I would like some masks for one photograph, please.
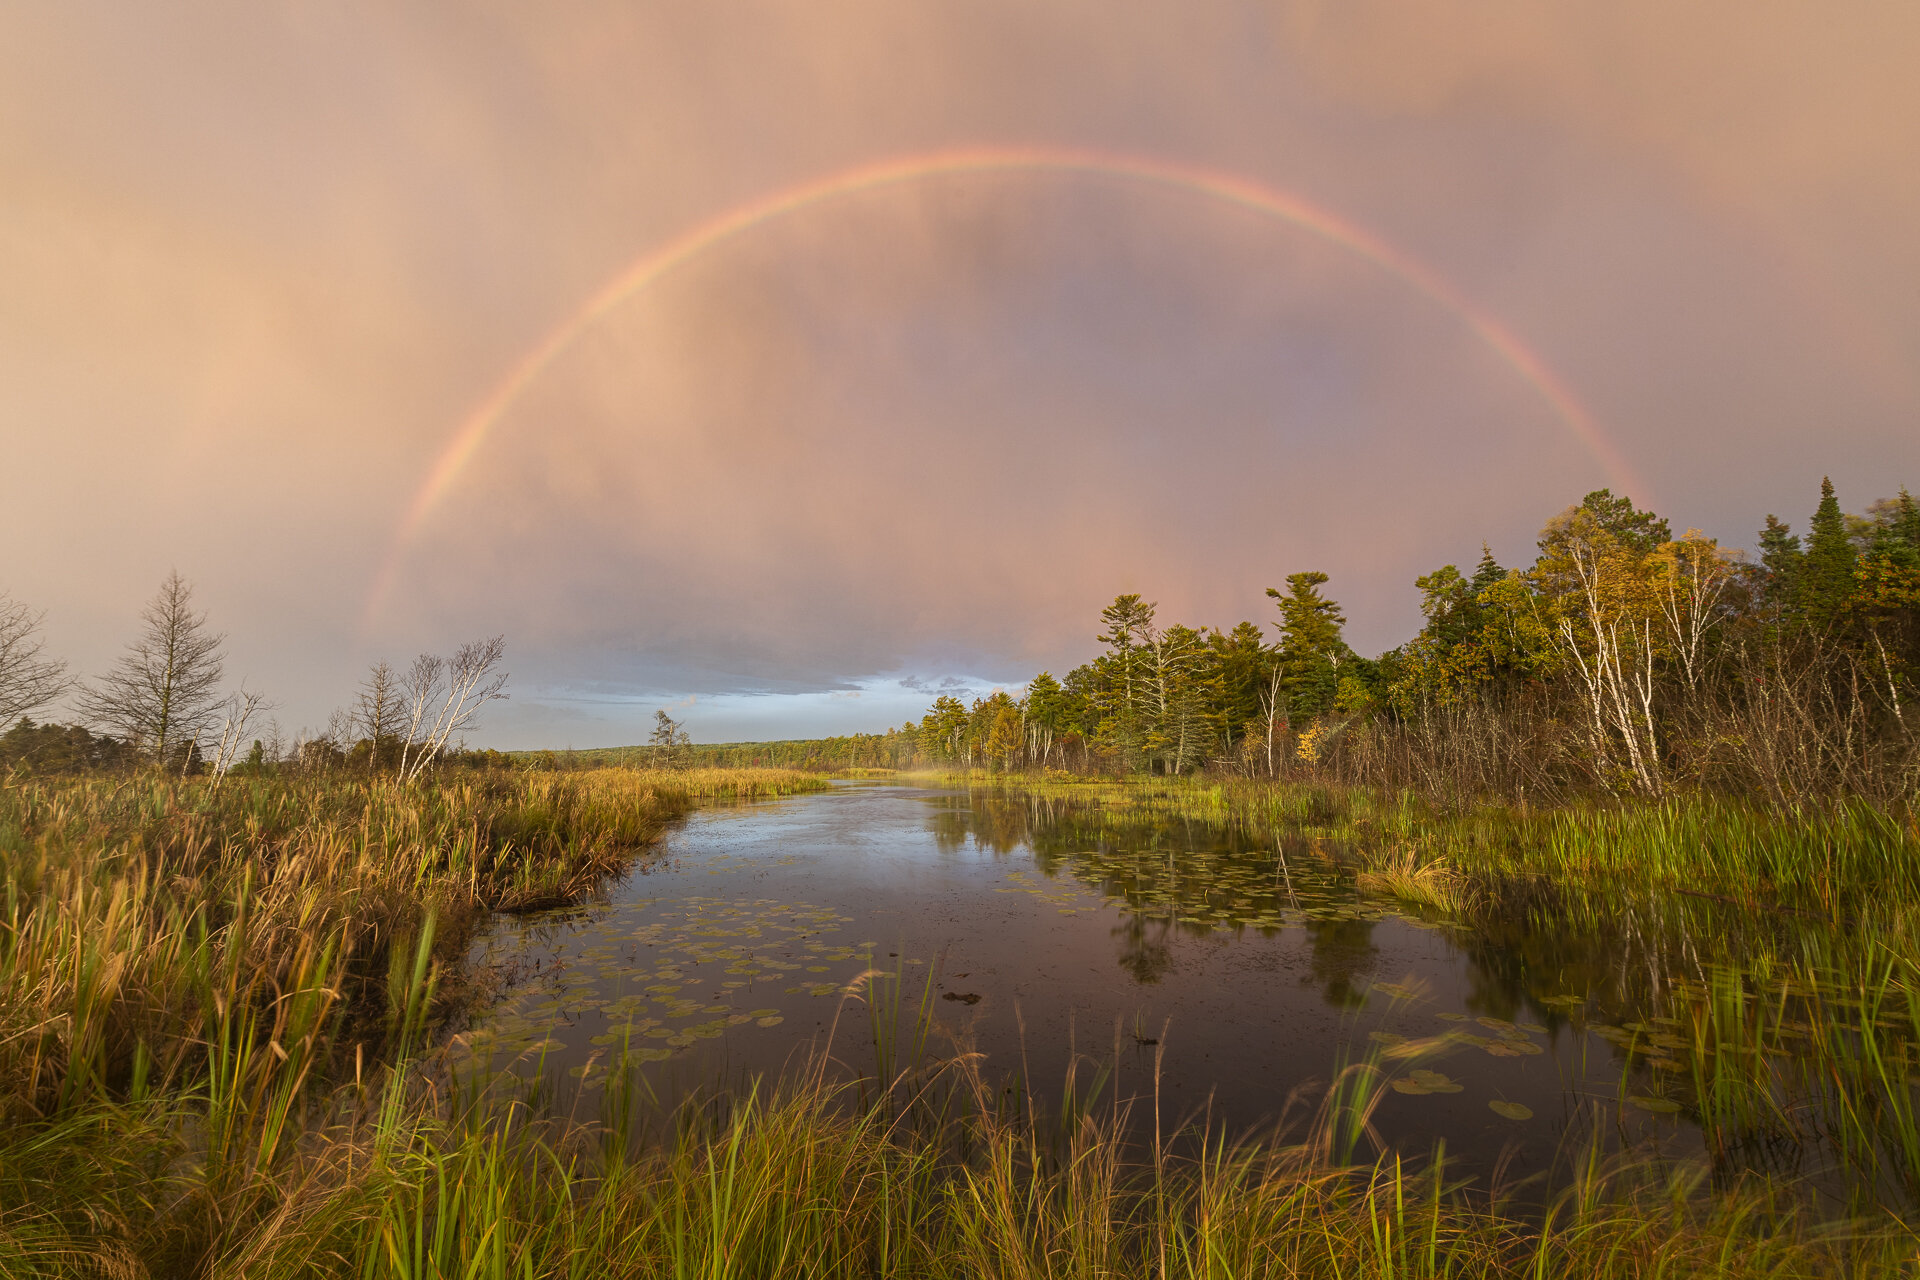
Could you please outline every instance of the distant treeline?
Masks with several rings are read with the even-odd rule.
[[[512,760],[523,765],[558,770],[614,767],[759,768],[785,768],[812,771],[840,771],[863,768],[900,768],[896,730],[881,734],[859,734],[823,738],[713,744],[685,743],[609,748],[523,751],[511,753]]]
[[[1549,799],[1587,792],[1657,797],[1677,788],[1757,795],[1780,806],[1848,794],[1910,805],[1920,791],[1920,507],[1906,491],[1845,515],[1828,481],[1803,537],[1769,514],[1753,560],[1693,528],[1676,537],[1668,520],[1600,489],[1546,523],[1530,566],[1502,567],[1486,549],[1468,571],[1450,563],[1416,579],[1427,623],[1412,641],[1369,659],[1343,640],[1344,617],[1321,572],[1296,572],[1268,592],[1278,616],[1223,628],[1165,624],[1141,595],[1121,595],[1101,613],[1100,654],[1063,677],[1041,671],[1018,696],[1000,691],[970,703],[944,695],[918,720],[876,735],[712,747],[630,748],[628,757],[813,768],[948,766],[1010,770],[1180,774],[1205,771],[1423,788],[1447,794]]]
[[[177,573],[171,573],[141,613],[141,628],[115,665],[87,681],[71,679],[66,662],[45,652],[41,615],[0,591],[0,776],[156,768],[185,775],[210,774],[216,787],[228,777],[270,772],[351,769],[412,779],[446,764],[506,768],[511,762],[497,751],[468,751],[461,739],[487,704],[505,697],[504,636],[464,643],[449,656],[422,654],[401,670],[384,661],[374,664],[348,704],[334,711],[325,729],[284,736],[264,695],[244,684],[228,691],[223,684],[225,639],[193,605],[193,587]],[[80,724],[35,723],[32,716],[71,694]]]

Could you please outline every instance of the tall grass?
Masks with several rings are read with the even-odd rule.
[[[859,1104],[815,1071],[689,1107],[653,1142],[600,1123],[557,1120],[505,1099],[464,1109],[415,1099],[404,1109],[362,1104],[222,1194],[220,1213],[247,1205],[246,1229],[189,1241],[154,1206],[191,1195],[181,1174],[164,1168],[95,1184],[94,1215],[68,1232],[22,1220],[0,1242],[12,1275],[191,1273],[215,1276],[503,1277],[1114,1277],[1781,1276],[1910,1274],[1917,1240],[1895,1222],[1818,1223],[1790,1199],[1751,1186],[1702,1197],[1695,1173],[1595,1163],[1542,1213],[1463,1193],[1441,1164],[1386,1158],[1339,1163],[1311,1127],[1297,1142],[1279,1134],[1238,1141],[1198,1133],[1145,1150],[1129,1143],[1123,1117],[1091,1108],[1064,1125],[998,1111],[980,1079],[953,1064],[942,1081],[908,1076]],[[409,1089],[399,1072],[384,1087]]]
[[[641,1276],[1426,1276],[1910,1274],[1919,1241],[1894,1217],[1819,1218],[1793,1187],[1754,1182],[1703,1188],[1693,1170],[1592,1162],[1546,1212],[1459,1187],[1442,1164],[1366,1156],[1366,1117],[1379,1085],[1366,1062],[1342,1071],[1318,1120],[1299,1136],[1193,1134],[1141,1144],[1121,1110],[1091,1105],[1100,1084],[1072,1083],[1057,1109],[1009,1106],[966,1058],[928,1059],[924,992],[903,990],[900,974],[866,987],[875,1069],[850,1083],[813,1068],[660,1116],[639,1077],[621,1072],[598,1120],[551,1115],[526,1095],[455,1087],[433,1064],[434,1022],[458,996],[466,935],[485,912],[567,898],[627,861],[692,802],[822,785],[790,774],[608,772],[466,777],[410,790],[341,779],[231,782],[218,793],[162,779],[0,788],[0,1108],[0,1275],[479,1277]],[[1897,1167],[1906,1049],[1858,1035],[1914,1009],[1905,969],[1844,1003],[1857,1014],[1828,1050],[1861,1064],[1835,1080],[1822,1121],[1851,1158]],[[1707,1063],[1760,1061],[1782,1022],[1775,985],[1707,993],[1696,1025]],[[1751,1128],[1804,1122],[1809,1087],[1731,1070],[1697,1085],[1702,1113]],[[1287,797],[1302,825],[1406,839],[1393,803]],[[1170,798],[1199,807],[1250,809],[1255,799],[1229,792]]]
[[[59,1115],[83,1100],[180,1088],[230,1047],[312,1065],[321,1057],[376,1053],[396,1047],[408,1013],[393,1004],[420,939],[433,939],[425,963],[452,969],[473,925],[486,911],[565,901],[631,858],[696,799],[817,787],[818,781],[794,773],[646,775],[611,771],[567,776],[475,775],[424,788],[330,777],[233,783],[217,790],[169,779],[30,783],[0,788],[0,1121]]]

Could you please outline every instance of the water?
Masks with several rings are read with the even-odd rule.
[[[1472,935],[1383,898],[1360,895],[1326,850],[1302,841],[1273,845],[1220,829],[1087,808],[856,783],[818,794],[694,813],[641,865],[584,908],[501,920],[475,947],[474,961],[503,976],[508,992],[460,1042],[469,1058],[591,1095],[621,1052],[643,1061],[660,1097],[786,1068],[823,1049],[857,1072],[874,1068],[873,1009],[897,1006],[904,1037],[922,1000],[932,1009],[927,1053],[982,1052],[985,1072],[1011,1093],[1055,1102],[1075,1061],[1083,1089],[1097,1063],[1113,1070],[1103,1099],[1133,1100],[1135,1122],[1151,1117],[1156,1087],[1162,1124],[1204,1116],[1231,1133],[1284,1120],[1302,1129],[1340,1064],[1372,1056],[1389,1080],[1372,1120],[1381,1144],[1423,1154],[1440,1142],[1469,1168],[1544,1171],[1595,1132],[1684,1155],[1700,1145],[1682,1110],[1675,1026],[1650,1020],[1664,970],[1643,970],[1637,932],[1574,938],[1515,925],[1509,936]]]

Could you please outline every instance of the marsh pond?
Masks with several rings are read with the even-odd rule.
[[[1371,1145],[1423,1156],[1440,1144],[1463,1171],[1481,1177],[1550,1172],[1593,1144],[1668,1157],[1710,1156],[1715,1173],[1766,1170],[1861,1189],[1835,1145],[1816,1142],[1820,1066],[1795,1094],[1795,1047],[1822,1038],[1805,1006],[1818,992],[1769,989],[1739,966],[1752,941],[1709,919],[1718,903],[1619,886],[1603,909],[1526,905],[1465,915],[1362,889],[1333,842],[1017,792],[936,790],[855,781],[815,794],[697,811],[594,900],[565,910],[496,918],[471,957],[502,989],[453,1043],[462,1070],[532,1082],[573,1109],[589,1106],[617,1064],[638,1065],[663,1105],[694,1090],[776,1074],[826,1054],[857,1074],[967,1052],[997,1093],[1026,1105],[1059,1106],[1064,1095],[1130,1107],[1130,1123],[1209,1123],[1215,1132],[1308,1128],[1343,1068],[1365,1063]],[[1717,1008],[1740,1022],[1759,1009],[1750,1060],[1735,1074]],[[1794,920],[1774,914],[1740,927],[1771,930],[1762,952],[1791,945]],[[1722,955],[1696,940],[1729,937]]]

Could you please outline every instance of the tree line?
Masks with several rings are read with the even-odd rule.
[[[1530,566],[1502,567],[1486,549],[1468,572],[1449,563],[1415,579],[1426,623],[1411,641],[1370,659],[1352,651],[1325,572],[1298,571],[1271,589],[1270,631],[1249,620],[1225,629],[1161,622],[1153,602],[1123,594],[1101,612],[1100,653],[1062,678],[1041,671],[1019,696],[1000,690],[969,705],[943,695],[922,718],[869,740],[871,763],[1180,774],[1209,770],[1546,799],[1585,790],[1656,797],[1681,786],[1760,794],[1779,804],[1848,793],[1901,802],[1920,794],[1920,506],[1906,490],[1849,516],[1826,480],[1804,536],[1771,514],[1758,534],[1758,557],[1727,549],[1696,528],[1675,537],[1668,520],[1602,488],[1545,523]]]
[[[0,771],[60,772],[141,767],[210,775],[216,786],[231,774],[277,769],[357,768],[412,780],[442,762],[505,763],[498,752],[467,752],[460,741],[487,704],[507,697],[504,636],[466,643],[447,656],[424,653],[403,669],[375,662],[348,704],[333,713],[325,729],[284,736],[264,695],[243,683],[230,690],[225,685],[225,635],[210,628],[207,615],[194,607],[192,585],[173,571],[142,611],[140,630],[116,663],[92,680],[73,680],[66,663],[45,653],[43,616],[0,591],[0,726]],[[69,696],[78,718],[73,724],[36,723],[31,716]]]

